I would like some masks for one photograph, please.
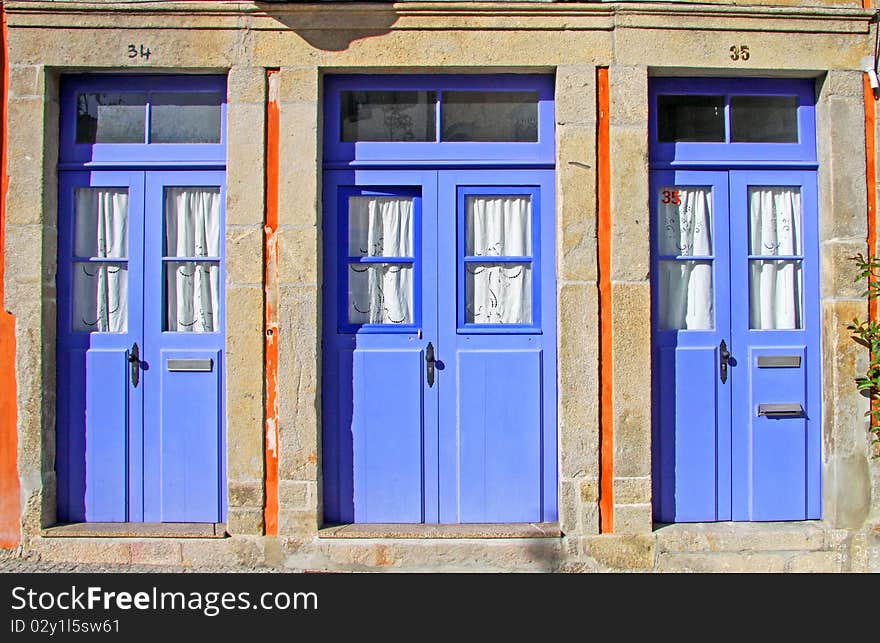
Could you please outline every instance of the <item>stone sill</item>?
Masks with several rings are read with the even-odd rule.
[[[225,523],[110,523],[93,522],[89,523],[64,523],[41,529],[40,536],[48,538],[183,538],[209,538],[213,539],[224,538],[228,536]]]
[[[545,538],[559,538],[563,535],[557,522],[541,523],[467,524],[397,524],[385,523],[328,525],[318,530],[318,538],[358,538],[362,539],[377,538],[416,539],[463,539],[467,538],[480,539]]]

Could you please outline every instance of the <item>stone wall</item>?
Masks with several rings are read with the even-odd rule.
[[[851,381],[867,360],[845,333],[844,322],[865,309],[845,258],[864,246],[866,197],[861,67],[874,46],[867,13],[858,2],[711,4],[696,10],[684,3],[479,3],[334,4],[199,2],[120,4],[105,2],[58,4],[7,1],[10,69],[5,307],[16,316],[19,456],[24,551],[56,559],[75,557],[194,565],[223,563],[322,568],[421,567],[507,569],[668,569],[753,565],[755,551],[834,552],[805,558],[779,554],[768,567],[779,571],[815,563],[840,570],[880,568],[880,545],[872,527],[880,521],[880,465],[871,459],[863,413],[866,405]],[[321,325],[321,77],[328,72],[390,73],[507,72],[554,73],[556,77],[558,370],[560,510],[561,539],[355,540],[321,538],[320,349]],[[228,73],[227,260],[227,461],[230,539],[211,541],[45,538],[40,530],[55,523],[55,310],[58,81],[61,74],[90,71]],[[652,525],[650,373],[650,316],[647,154],[647,77],[649,75],[790,76],[817,78],[822,275],[824,411],[824,520],[792,534],[767,526],[768,540],[720,550],[702,544],[701,527],[676,526],[675,539]],[[614,443],[614,535],[599,535],[599,310],[596,235],[596,66],[610,68],[612,354]],[[268,296],[277,297],[279,365],[279,538],[263,538],[265,395],[263,375],[265,140],[266,101],[271,97],[280,107],[280,157],[277,280]],[[128,44],[149,46],[150,60],[128,58]],[[750,60],[730,60],[730,46],[749,45]],[[803,530],[824,534],[802,547]],[[270,87],[266,70],[277,69]]]

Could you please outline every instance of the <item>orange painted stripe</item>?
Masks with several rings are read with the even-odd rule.
[[[597,162],[598,184],[597,188],[598,216],[597,234],[598,252],[599,326],[600,337],[599,358],[600,415],[599,494],[600,533],[609,533],[613,532],[613,387],[611,266],[611,210],[610,205],[611,183],[609,105],[609,68],[599,67],[597,71],[597,109],[598,113],[597,134]]]
[[[867,242],[869,255],[876,254],[877,231],[876,220],[876,201],[877,197],[875,137],[875,123],[876,111],[874,94],[866,74],[863,79],[864,88],[865,110],[866,169],[867,201]],[[877,319],[877,299],[869,299],[869,317],[872,321]],[[872,281],[876,280],[872,276]]]
[[[8,186],[7,163],[7,113],[9,72],[7,54],[7,26],[4,3],[0,1],[0,20],[2,24],[0,31],[0,66],[2,70],[2,85],[0,89],[0,548],[12,548],[20,544],[20,505],[17,463],[17,389],[15,369],[15,357],[16,345],[14,317],[1,307],[4,300],[5,251],[5,231],[6,199]]]
[[[278,307],[278,280],[277,247],[279,172],[279,109],[277,97],[278,69],[271,69],[266,71],[269,93],[267,104],[265,141],[266,159],[265,186],[264,264],[265,324],[264,331],[265,347],[264,354],[265,388],[265,482],[264,522],[266,535],[274,536],[278,534],[279,501],[278,496],[278,445],[279,441],[278,418],[278,344],[279,340]]]
[[[863,78],[863,84],[865,111],[866,171],[867,203],[867,240],[868,256],[876,256],[877,234],[876,205],[877,199],[876,164],[876,144],[875,131],[876,111],[874,93],[866,73]],[[876,299],[868,298],[868,321],[877,321],[878,304]],[[877,277],[869,273],[869,285],[874,286],[877,281]],[[878,406],[877,400],[871,399],[871,410],[877,410]],[[872,427],[878,427],[878,422],[871,416],[870,423]],[[870,357],[872,364],[876,356],[872,351]]]

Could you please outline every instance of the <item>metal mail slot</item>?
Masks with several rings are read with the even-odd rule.
[[[167,359],[167,367],[169,371],[198,372],[208,372],[212,371],[213,361],[210,357],[206,359]]]
[[[758,368],[800,368],[801,358],[799,355],[759,355],[757,358],[757,364]]]
[[[770,418],[799,417],[803,416],[804,410],[800,403],[777,403],[773,404],[758,404],[758,416],[765,416]]]

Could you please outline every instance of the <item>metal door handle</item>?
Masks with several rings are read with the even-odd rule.
[[[719,346],[720,362],[720,378],[722,383],[726,383],[728,374],[728,363],[731,356],[727,348],[726,342],[722,339]]]
[[[127,359],[131,366],[131,380],[132,386],[136,388],[139,382],[139,372],[140,368],[139,349],[138,344],[135,342],[129,352]]]
[[[432,387],[434,383],[435,369],[435,357],[433,344],[430,341],[427,346],[425,355],[426,363],[426,374],[428,386]]]

